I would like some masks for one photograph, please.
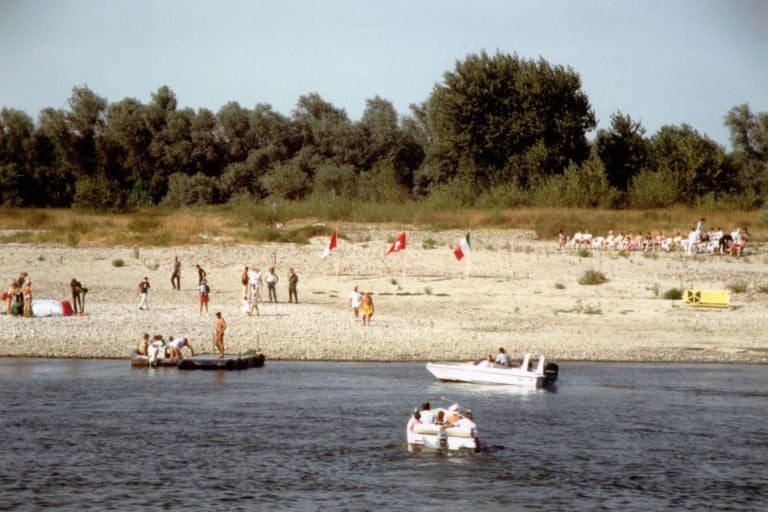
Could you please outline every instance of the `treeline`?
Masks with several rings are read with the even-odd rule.
[[[215,113],[207,109],[179,109],[174,92],[165,85],[154,92],[148,105],[130,97],[111,104],[85,86],[74,88],[66,109],[44,108],[36,123],[26,113],[5,107],[0,113],[0,202],[10,206],[67,207],[120,211],[148,205],[217,204],[239,199],[402,201],[425,198],[442,207],[479,207],[554,206],[654,208],[676,204],[748,209],[763,206],[768,192],[768,113],[752,113],[747,105],[736,106],[724,116],[735,149],[730,152],[689,126],[665,126],[648,138],[640,123],[617,111],[609,129],[599,130],[591,143],[585,135],[596,127],[596,119],[578,74],[570,68],[499,53],[492,55],[481,52],[456,63],[422,104],[411,106],[408,115],[398,115],[391,102],[379,97],[370,98],[359,122],[315,93],[300,97],[289,117],[262,103],[249,110],[232,101]]]

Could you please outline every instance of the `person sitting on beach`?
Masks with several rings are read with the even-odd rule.
[[[416,424],[420,424],[422,423],[420,413],[417,411],[413,413],[413,414],[409,420],[407,426],[408,431],[413,431]]]
[[[421,415],[421,419],[422,423],[434,424],[436,418],[435,414],[431,411],[431,407],[429,402],[422,403],[422,409],[420,413]]]
[[[174,337],[170,335],[168,345],[170,349],[170,358],[182,358],[183,356],[181,351],[184,347],[188,348],[192,356],[194,356],[194,352],[186,337],[179,337],[174,339]]]
[[[148,348],[149,346],[150,336],[148,333],[144,333],[141,340],[138,348],[137,349],[137,354],[146,356],[147,354]]]
[[[501,347],[500,346],[498,355],[496,357],[495,362],[502,365],[507,366],[511,365],[510,364],[510,360],[508,355],[503,347]]]

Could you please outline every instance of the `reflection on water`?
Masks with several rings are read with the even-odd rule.
[[[557,392],[436,382],[420,364],[307,363],[269,362],[264,368],[238,372],[179,372],[174,369],[130,369],[126,361],[0,359],[0,439],[0,508],[37,510],[45,507],[133,510],[145,508],[250,509],[317,509],[452,510],[459,502],[478,510],[521,509],[609,509],[652,510],[711,509],[754,510],[767,501],[768,428],[765,419],[768,372],[762,367],[711,365],[562,364]],[[467,457],[407,453],[404,431],[409,412],[427,399],[436,407],[456,402],[473,409],[486,451]]]

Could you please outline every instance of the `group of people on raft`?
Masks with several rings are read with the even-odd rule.
[[[458,404],[451,405],[447,410],[443,409],[437,409],[435,413],[431,410],[431,406],[429,402],[422,403],[422,409],[413,413],[407,425],[407,429],[412,432],[416,424],[434,424],[442,428],[449,428],[454,427],[471,429],[474,436],[477,436],[477,428],[471,411],[466,411],[461,415]]]
[[[137,355],[150,356],[150,347],[155,351],[159,351],[160,358],[183,358],[182,349],[186,347],[192,356],[194,356],[194,350],[186,337],[179,337],[169,336],[166,341],[161,334],[156,334],[150,339],[149,333],[144,333],[137,349]]]

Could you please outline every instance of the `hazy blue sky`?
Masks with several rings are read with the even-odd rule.
[[[570,66],[579,73],[601,127],[609,127],[611,114],[619,110],[641,121],[650,136],[663,125],[687,123],[730,149],[722,118],[736,104],[749,103],[753,111],[768,112],[768,0],[656,0],[652,1],[592,0],[468,1],[440,0],[335,1],[69,0],[0,0],[0,106],[22,109],[36,119],[42,107],[64,108],[74,86],[85,85],[111,102],[132,96],[146,103],[159,86],[168,85],[176,94],[180,107],[209,108],[215,112],[229,100],[250,108],[264,102],[289,115],[300,95],[316,92],[357,120],[365,107],[365,100],[378,95],[393,102],[400,114],[407,114],[408,104],[424,102],[443,74],[470,53],[498,51]]]

